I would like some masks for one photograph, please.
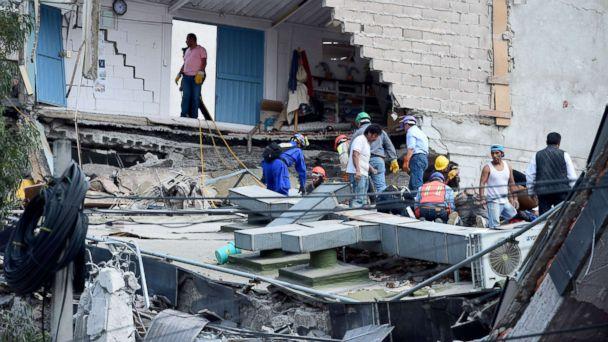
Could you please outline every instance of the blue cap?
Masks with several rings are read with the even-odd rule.
[[[443,174],[439,172],[435,172],[430,175],[430,180],[436,180],[434,179],[441,180],[443,182],[445,182],[445,178]]]
[[[499,151],[504,153],[504,146],[499,144],[498,144],[491,145],[491,149],[490,147],[491,152]]]

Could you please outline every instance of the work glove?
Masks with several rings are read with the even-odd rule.
[[[199,71],[195,76],[195,83],[198,85],[202,84],[205,78],[205,72],[203,71]]]
[[[393,159],[390,164],[390,166],[389,168],[392,173],[397,173],[399,171],[399,167],[398,162],[396,159]]]
[[[181,80],[182,74],[183,73],[179,72],[178,73],[175,78],[175,84],[178,85],[180,80]]]

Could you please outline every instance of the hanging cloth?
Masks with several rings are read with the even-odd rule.
[[[296,78],[296,87],[295,91],[289,91],[289,95],[287,107],[288,119],[289,124],[293,118],[293,112],[299,109],[301,104],[309,104],[309,100],[308,89],[305,82],[306,82],[308,76],[303,66],[301,65],[297,68]]]
[[[312,75],[305,51],[301,51],[300,56],[301,60],[301,64],[303,67],[305,71],[307,76],[305,81],[308,92],[308,97],[312,97],[314,92],[313,89],[313,84]]]

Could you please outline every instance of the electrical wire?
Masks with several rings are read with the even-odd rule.
[[[71,164],[62,177],[49,187],[42,190],[30,203],[25,209],[10,238],[5,252],[4,263],[4,271],[6,280],[12,291],[20,295],[36,291],[43,285],[49,282],[57,271],[63,268],[75,259],[77,255],[84,250],[88,219],[82,210],[85,194],[88,188],[88,184],[81,169],[72,161]]]

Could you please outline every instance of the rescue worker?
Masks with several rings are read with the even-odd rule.
[[[452,189],[446,185],[444,176],[439,172],[435,172],[430,176],[430,181],[424,184],[419,188],[415,198],[415,214],[417,218],[423,218],[428,221],[435,221],[439,219],[443,223],[449,222],[454,225],[457,215],[454,203],[454,193]]]
[[[308,194],[313,192],[312,191],[325,182],[326,177],[326,173],[323,167],[319,166],[315,166],[312,170],[311,175],[311,183],[307,185],[306,190],[307,195]]]
[[[262,167],[263,171],[262,182],[266,185],[268,189],[288,196],[291,186],[288,168],[293,165],[298,174],[299,182],[299,193],[304,194],[306,182],[306,165],[302,149],[309,146],[308,139],[300,133],[296,133],[289,142],[280,144],[279,147],[284,150],[277,158],[265,158],[262,162]]]
[[[458,164],[451,161],[444,155],[440,155],[435,158],[433,163],[434,167],[432,169],[428,169],[424,172],[423,181],[428,182],[431,174],[435,172],[439,172],[443,174],[446,180],[446,184],[455,191],[458,191],[460,181]]]
[[[334,142],[334,147],[337,152],[339,156],[340,166],[340,171],[341,169],[343,179],[347,182],[348,178],[346,171],[348,163],[349,157],[350,142],[347,136],[343,134],[337,136]]]
[[[408,186],[410,190],[415,190],[422,186],[424,172],[428,166],[428,138],[417,125],[417,121],[415,117],[407,114],[401,121],[401,127],[406,131],[406,138],[407,152],[403,160],[402,169],[410,175],[409,186]]]
[[[399,165],[397,161],[397,156],[395,148],[390,139],[387,133],[383,129],[378,139],[372,142],[370,147],[371,155],[369,163],[372,168],[376,170],[376,173],[370,175],[371,181],[374,186],[376,192],[383,192],[386,188],[386,172],[385,159],[390,160],[390,165],[389,170],[393,173],[397,173],[399,170]],[[352,135],[351,141],[363,134],[366,129],[371,125],[371,118],[369,114],[365,112],[361,112],[356,117],[355,122],[359,127]]]
[[[501,218],[508,222],[511,219],[516,216],[517,212],[518,204],[514,179],[512,170],[503,158],[504,156],[504,146],[496,144],[491,146],[491,153],[492,161],[488,163],[483,167],[480,179],[480,199],[486,204],[488,213],[488,227],[494,229],[500,225]]]
[[[526,171],[526,176],[528,193],[532,195],[537,195],[538,200],[539,214],[543,214],[553,206],[565,200],[567,193],[574,184],[577,178],[576,172],[570,155],[559,148],[561,141],[561,134],[554,132],[550,132],[547,136],[546,142],[547,146],[544,150],[538,151],[530,161]]]
[[[368,203],[367,193],[369,185],[369,175],[377,172],[374,167],[370,165],[371,151],[371,145],[375,140],[379,139],[383,131],[378,125],[372,124],[366,128],[363,135],[359,135],[352,141],[351,146],[348,166],[347,169],[353,192],[355,196],[351,202],[351,207],[360,207]]]

